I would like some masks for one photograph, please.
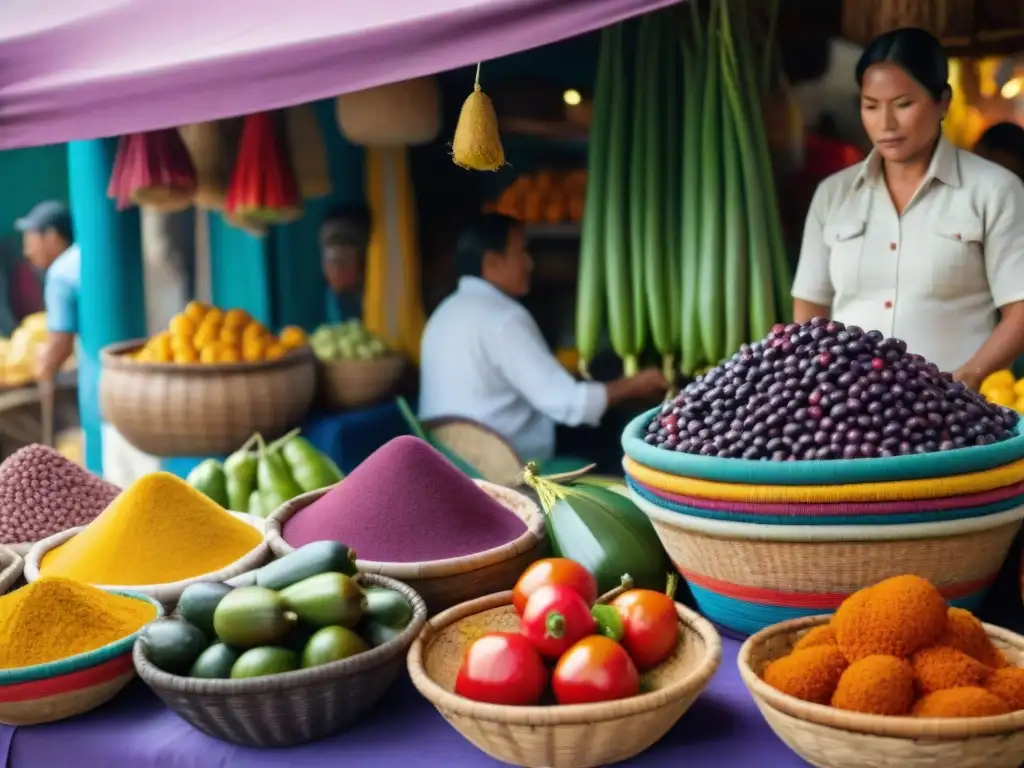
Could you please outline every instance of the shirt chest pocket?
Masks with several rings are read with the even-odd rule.
[[[850,219],[827,224],[823,229],[823,241],[830,248],[829,263],[829,274],[834,291],[838,294],[852,295],[858,293],[860,286],[860,271],[865,240],[866,221],[862,219]]]
[[[984,230],[980,221],[973,219],[939,219],[932,222],[926,238],[927,248],[919,252],[912,265],[907,265],[923,279],[927,293],[930,297],[949,300],[980,291],[989,291],[984,263]]]

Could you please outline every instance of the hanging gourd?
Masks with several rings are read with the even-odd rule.
[[[226,200],[225,210],[228,220],[239,224],[248,223],[277,224],[293,221],[301,217],[302,206],[277,115],[273,113],[258,113],[245,117],[236,160]]]
[[[314,199],[330,195],[332,190],[327,153],[322,134],[315,110],[310,105],[300,105],[284,110],[285,130],[289,157],[300,196],[305,200]]]
[[[496,114],[491,100],[482,90],[480,84],[480,75],[481,65],[477,64],[473,91],[466,99],[461,109],[452,144],[452,156],[455,164],[468,170],[487,171],[495,171],[505,165],[505,156],[499,132]]]
[[[194,203],[196,207],[205,210],[220,211],[224,208],[227,186],[230,176],[232,157],[228,150],[222,123],[214,121],[181,126],[178,131],[188,151],[195,168],[197,182]]]
[[[176,129],[164,129],[150,132],[123,135],[119,139],[107,192],[108,196],[116,201],[118,209],[123,210],[134,205],[143,206],[170,213],[185,210],[193,204],[197,184],[196,171],[188,152]]]
[[[375,147],[411,146],[428,143],[438,136],[441,126],[440,92],[435,77],[427,76],[383,85],[338,96],[335,102],[337,123],[342,134],[349,142],[360,146]]]

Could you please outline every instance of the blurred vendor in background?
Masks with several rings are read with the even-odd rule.
[[[1003,122],[991,126],[985,131],[976,144],[974,148],[975,153],[1010,170],[1024,181],[1024,128],[1015,123]]]
[[[524,460],[545,461],[555,456],[555,426],[598,425],[608,407],[627,400],[662,396],[669,386],[658,369],[647,369],[630,378],[622,378],[606,383],[576,381],[555,358],[531,313],[518,301],[530,291],[533,263],[526,249],[526,235],[521,221],[493,212],[480,217],[459,236],[454,260],[460,277],[457,289],[438,306],[426,325],[421,344],[421,389],[419,415],[425,420],[441,417],[461,417],[481,423],[507,438]]]
[[[56,201],[38,203],[25,217],[15,221],[15,227],[22,235],[24,256],[36,271],[43,276],[43,295],[47,321],[47,339],[39,353],[36,364],[36,374],[39,381],[52,382],[60,368],[74,352],[79,327],[78,314],[80,279],[80,253],[74,242],[71,216],[66,204]]]
[[[332,209],[324,219],[319,232],[322,270],[327,284],[325,314],[326,321],[331,324],[338,324],[351,319],[361,320],[366,259],[371,227],[371,213],[364,204],[346,204]]]

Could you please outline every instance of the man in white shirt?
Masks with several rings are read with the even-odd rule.
[[[520,221],[500,214],[485,214],[465,230],[457,242],[455,260],[461,278],[457,290],[440,304],[428,321],[421,341],[421,390],[419,416],[425,420],[443,416],[468,418],[490,427],[510,441],[524,460],[546,461],[555,455],[555,424],[597,426],[608,407],[629,399],[658,396],[669,386],[658,369],[645,369],[635,376],[604,383],[577,381],[561,366],[548,347],[533,317],[518,300],[529,292],[533,263],[527,251],[525,232]]]

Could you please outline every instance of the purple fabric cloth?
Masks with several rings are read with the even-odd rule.
[[[112,703],[88,715],[61,723],[16,729],[6,768],[51,768],[62,765],[77,768],[108,768],[117,764],[134,768],[281,768],[289,765],[304,768],[336,768],[337,764],[405,768],[413,764],[419,768],[488,768],[499,765],[464,740],[404,678],[396,685],[375,712],[353,730],[316,743],[289,750],[249,750],[223,743],[197,732],[165,707],[139,682]],[[688,768],[717,768],[721,766],[757,766],[761,768],[806,768],[807,764],[788,749],[771,731],[756,708],[740,678],[735,662],[740,643],[724,638],[722,666],[708,688],[672,731],[654,748],[623,765],[644,768],[684,765]],[[15,729],[0,726],[0,748]]]
[[[579,34],[670,4],[677,0],[394,0],[360,3],[331,0],[176,0],[172,3],[136,0],[5,0],[0,13],[0,149],[99,137],[175,126],[283,107],[492,59]]]

